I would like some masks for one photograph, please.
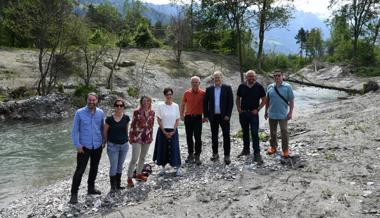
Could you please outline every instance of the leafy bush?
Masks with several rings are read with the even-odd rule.
[[[84,85],[80,85],[75,89],[74,94],[74,96],[78,97],[82,97],[86,98],[88,94],[88,93],[93,92],[97,92],[97,90],[95,86],[91,85],[88,86]]]
[[[160,47],[160,43],[154,36],[151,32],[147,24],[141,22],[137,28],[137,29],[136,33],[134,37],[134,41],[137,47],[146,48],[155,48]]]
[[[380,66],[371,66],[367,67],[364,66],[360,67],[359,67],[353,72],[357,75],[363,77],[371,77],[380,76]]]
[[[132,97],[137,98],[139,94],[139,90],[135,87],[133,87],[129,86],[127,91],[128,95]]]
[[[57,86],[57,88],[58,92],[63,93],[64,93],[64,84],[61,82],[59,82]]]
[[[86,104],[86,100],[88,93],[93,92],[95,92],[96,94],[97,90],[96,87],[91,85],[89,86],[84,85],[80,85],[75,89],[74,93],[74,97],[72,99],[72,105],[76,106],[77,107],[81,107]]]
[[[359,65],[364,66],[372,65],[373,67],[376,63],[376,59],[374,46],[373,48],[368,42],[364,41],[359,41],[358,44],[357,54],[357,58]]]

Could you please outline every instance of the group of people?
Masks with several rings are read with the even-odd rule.
[[[142,172],[146,155],[153,137],[153,129],[155,113],[152,109],[152,99],[147,96],[142,96],[140,100],[140,106],[133,111],[133,117],[131,123],[129,115],[124,114],[125,102],[121,99],[116,99],[113,104],[115,112],[104,120],[104,113],[100,108],[96,107],[98,100],[97,94],[92,92],[87,95],[87,106],[77,110],[75,114],[71,136],[73,143],[77,149],[77,164],[71,188],[71,197],[69,203],[74,204],[78,203],[78,191],[82,177],[88,162],[90,159],[90,169],[88,179],[88,194],[93,194],[98,195],[102,193],[95,188],[95,181],[103,148],[107,146],[107,152],[110,163],[109,175],[110,179],[111,192],[126,188],[121,186],[121,181],[123,166],[129,147],[130,142],[132,145],[132,156],[127,172],[128,180],[127,178],[128,187],[133,187],[134,185],[132,178],[135,170],[136,172],[135,179],[145,181],[148,179]]]
[[[110,163],[109,175],[110,179],[111,192],[126,188],[121,186],[122,169],[129,147],[129,142],[132,146],[132,157],[128,167],[127,176],[127,187],[134,187],[133,178],[140,181],[147,181],[147,177],[142,172],[147,152],[152,141],[155,116],[159,125],[154,148],[153,159],[160,168],[160,176],[165,174],[165,166],[169,164],[176,169],[175,176],[181,176],[181,159],[179,142],[178,127],[180,120],[184,121],[188,154],[185,162],[201,165],[202,142],[201,137],[203,123],[209,122],[211,127],[212,147],[212,155],[210,160],[214,162],[219,160],[218,145],[219,126],[221,128],[223,137],[224,162],[227,166],[231,163],[230,122],[234,103],[232,87],[223,83],[223,74],[219,71],[215,71],[212,76],[214,84],[204,90],[200,88],[200,78],[196,76],[191,78],[191,88],[185,91],[180,106],[173,101],[173,88],[167,88],[163,90],[165,101],[159,104],[156,111],[152,111],[152,99],[148,96],[141,96],[139,107],[133,111],[132,122],[128,115],[124,114],[125,102],[121,99],[115,99],[114,104],[114,113],[104,119],[104,113],[100,108],[96,107],[98,99],[96,93],[89,93],[87,97],[87,105],[76,111],[71,135],[73,143],[77,149],[77,164],[71,188],[71,197],[69,203],[74,204],[78,203],[78,191],[83,174],[90,158],[90,169],[88,179],[88,194],[102,194],[95,187],[95,181],[103,148],[106,147]],[[265,119],[269,118],[270,136],[270,147],[267,151],[268,155],[276,154],[277,150],[277,125],[281,128],[282,150],[284,158],[289,157],[287,122],[291,119],[294,106],[294,95],[290,85],[283,81],[283,72],[279,70],[273,71],[274,83],[269,85],[266,91],[262,85],[256,81],[256,73],[252,69],[245,73],[246,81],[239,85],[235,101],[243,134],[243,149],[238,157],[250,155],[250,137],[252,137],[253,161],[262,165],[263,161],[260,153],[259,138],[259,111],[265,107]]]

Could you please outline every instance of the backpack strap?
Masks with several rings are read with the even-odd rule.
[[[276,86],[274,84],[274,88],[276,92],[283,101],[288,105],[289,105],[289,103],[279,92]]]

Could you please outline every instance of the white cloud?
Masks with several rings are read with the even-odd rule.
[[[294,0],[294,4],[296,9],[301,11],[308,12],[315,14],[321,18],[325,19],[329,17],[331,14],[332,13],[328,10],[329,0]]]

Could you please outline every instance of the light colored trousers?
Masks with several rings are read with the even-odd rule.
[[[137,174],[141,173],[144,165],[145,159],[145,157],[149,149],[150,144],[132,144],[132,155],[131,160],[129,164],[128,171],[128,178],[132,178],[134,169],[135,169],[136,164],[137,162],[137,167],[136,172]]]
[[[277,148],[277,127],[279,123],[281,133],[282,149],[283,151],[288,150],[289,137],[288,132],[288,120],[283,120],[269,119],[270,135],[270,145],[273,147]]]

